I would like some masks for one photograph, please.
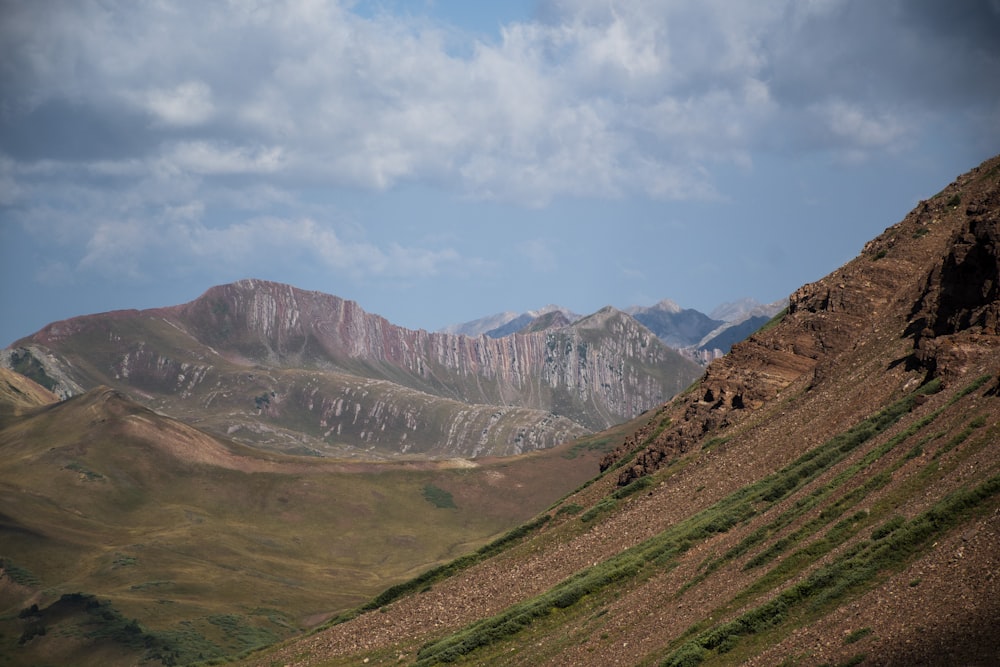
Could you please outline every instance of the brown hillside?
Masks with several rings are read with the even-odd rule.
[[[601,463],[602,476],[558,504],[529,536],[487,561],[456,565],[448,578],[427,578],[409,594],[378,599],[379,613],[364,613],[249,661],[259,665],[434,664],[456,660],[472,664],[635,665],[1000,664],[995,632],[1000,625],[1000,336],[998,329],[1000,270],[1000,158],[994,158],[955,181],[870,243],[846,266],[792,294],[787,312],[710,367],[701,382],[660,409]]]
[[[179,664],[222,658],[302,632],[433,565],[471,551],[532,516],[592,475],[604,436],[510,459],[376,462],[355,462],[267,453],[210,434],[139,405],[112,388],[99,387],[66,400],[0,414],[0,663],[5,666]]]
[[[0,367],[0,416],[7,414],[19,414],[27,409],[38,407],[60,400],[55,394],[22,375],[6,368]]]

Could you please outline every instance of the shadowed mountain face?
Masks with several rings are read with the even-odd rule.
[[[701,370],[662,343],[632,317],[609,308],[567,325],[499,338],[465,336],[403,329],[340,298],[270,282],[246,280],[213,288],[190,304],[144,311],[120,311],[57,322],[4,350],[3,362],[65,396],[102,384],[118,388],[149,406],[211,430],[260,446],[303,454],[376,457],[407,455],[455,456],[508,455],[548,447],[628,419],[680,392]]]
[[[525,536],[487,560],[455,564],[454,569],[388,592],[371,604],[382,613],[354,613],[321,632],[247,660],[247,664],[392,664],[643,665],[1000,665],[996,631],[1000,618],[1000,255],[1000,156],[965,174],[865,246],[857,259],[792,295],[786,310],[718,361],[688,390],[651,413],[601,461],[602,474],[525,527]]]
[[[725,322],[713,319],[694,309],[683,309],[668,299],[650,307],[638,307],[630,309],[630,313],[651,330],[663,341],[675,348],[681,348],[695,345],[710,332]]]

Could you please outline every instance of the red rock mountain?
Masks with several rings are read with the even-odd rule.
[[[676,394],[700,374],[701,369],[666,346],[632,317],[609,307],[570,325],[498,338],[465,336],[405,329],[338,297],[266,281],[245,280],[211,289],[191,303],[169,308],[99,314],[54,323],[4,351],[5,364],[68,396],[101,384],[116,387],[151,407],[249,443],[300,453],[377,456],[421,453],[437,456],[508,455],[547,447],[630,418]]]

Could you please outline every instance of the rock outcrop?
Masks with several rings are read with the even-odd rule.
[[[790,296],[788,308],[773,328],[768,326],[733,348],[730,354],[712,363],[701,380],[686,393],[661,409],[660,416],[601,461],[602,471],[618,465],[621,486],[653,472],[694,448],[706,446],[706,433],[717,442],[727,433],[795,382],[805,391],[822,385],[830,369],[839,368],[844,354],[859,349],[867,339],[880,335],[878,322],[897,321],[912,343],[912,355],[896,361],[926,369],[929,377],[961,373],[995,346],[1000,323],[1000,166],[995,159],[966,174],[931,200],[923,202],[903,220],[866,245],[858,257],[820,281],[802,286]]]

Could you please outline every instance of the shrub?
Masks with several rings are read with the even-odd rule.
[[[612,497],[616,499],[622,499],[645,489],[653,485],[653,480],[649,477],[641,477],[623,487],[618,488],[613,492]]]
[[[605,498],[599,502],[593,507],[583,514],[580,519],[584,524],[594,520],[602,514],[611,511],[616,505],[616,500],[609,498]]]
[[[845,637],[844,642],[846,644],[856,643],[865,637],[873,633],[872,627],[864,627],[852,632]]]
[[[452,494],[445,490],[430,484],[423,486],[422,493],[425,499],[436,507],[448,509],[456,507]]]
[[[579,513],[584,509],[581,505],[574,503],[570,503],[563,506],[556,512],[556,516],[565,515],[575,515]]]

